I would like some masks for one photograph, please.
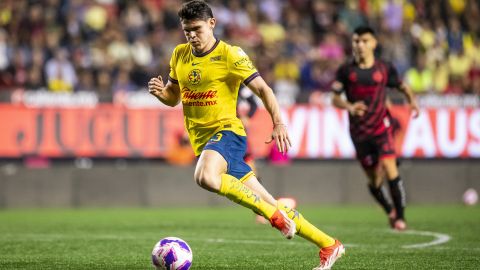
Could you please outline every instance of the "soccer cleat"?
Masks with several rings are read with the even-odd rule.
[[[394,229],[395,229],[395,223],[397,215],[396,214],[396,210],[394,209],[392,209],[388,215],[389,223],[391,228]]]
[[[273,215],[270,219],[270,221],[271,225],[279,230],[287,239],[291,239],[294,237],[296,230],[296,225],[294,221],[288,217],[288,215],[282,210],[277,209]]]
[[[320,259],[320,265],[317,267],[312,269],[315,270],[330,270],[333,265],[341,256],[345,254],[345,249],[342,243],[336,239],[335,238],[335,243],[331,246],[322,248],[319,253]]]
[[[405,221],[401,219],[397,219],[394,223],[394,227],[393,228],[398,231],[402,231],[406,230],[407,226]]]

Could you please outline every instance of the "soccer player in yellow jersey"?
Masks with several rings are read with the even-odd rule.
[[[242,82],[261,98],[272,119],[273,130],[270,142],[274,141],[281,152],[286,153],[290,145],[290,139],[280,116],[278,104],[271,88],[267,85],[242,49],[225,43],[215,38],[213,31],[216,21],[209,6],[204,1],[194,0],[184,4],[178,13],[187,43],[178,45],[173,52],[170,63],[170,71],[168,81],[165,85],[161,77],[153,78],[149,81],[149,92],[166,105],[175,106],[182,101],[185,125],[195,153],[199,158],[195,169],[194,178],[197,184],[205,189],[226,197],[234,202],[250,209],[263,216],[289,240],[296,234],[319,246],[320,265],[314,269],[330,269],[337,259],[343,254],[345,249],[339,241],[322,232],[306,220],[299,212],[284,205],[279,204],[259,182],[248,165],[243,160],[246,148],[246,135],[243,125],[236,115],[236,106],[239,86]]]

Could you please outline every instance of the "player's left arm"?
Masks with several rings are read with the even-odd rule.
[[[410,107],[412,114],[414,118],[417,118],[419,114],[419,108],[414,94],[410,87],[403,82],[398,86],[398,90],[404,94]]]
[[[268,142],[267,140],[266,143],[270,143],[274,140],[280,152],[285,154],[291,146],[291,142],[288,134],[286,126],[283,122],[280,115],[280,111],[278,103],[272,89],[266,83],[260,75],[255,78],[246,85],[258,96],[259,96],[270,115],[272,120],[273,126],[273,130],[271,138]]]
[[[387,66],[388,78],[387,82],[387,86],[390,87],[396,88],[401,92],[404,94],[407,99],[409,105],[414,118],[418,117],[419,113],[419,109],[414,95],[410,87],[401,80],[398,73],[396,69],[392,64],[388,63]]]

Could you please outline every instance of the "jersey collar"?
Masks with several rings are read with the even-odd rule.
[[[216,38],[216,42],[215,43],[212,47],[212,48],[205,52],[198,54],[192,49],[192,54],[197,57],[202,57],[207,55],[213,51],[217,46],[219,44],[220,40]]]

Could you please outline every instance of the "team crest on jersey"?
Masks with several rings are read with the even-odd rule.
[[[201,79],[201,71],[198,69],[194,69],[188,74],[188,78],[189,82],[193,85],[196,85],[200,83]]]
[[[373,74],[373,79],[376,83],[380,83],[382,81],[383,77],[383,76],[381,72],[377,70],[377,72],[376,70]]]
[[[349,80],[352,82],[356,82],[357,80],[357,76],[356,72],[351,72],[349,75]]]

